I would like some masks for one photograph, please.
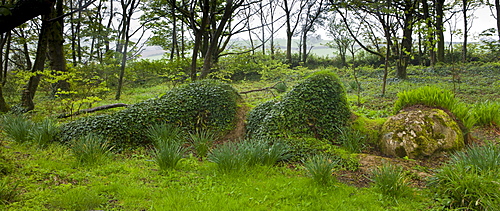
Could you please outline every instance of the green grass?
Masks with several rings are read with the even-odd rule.
[[[91,166],[105,162],[111,155],[111,148],[108,143],[103,137],[93,134],[89,134],[76,139],[71,141],[71,145],[70,147],[73,154],[76,159],[78,165]]]
[[[72,160],[64,146],[52,145],[36,153],[35,149],[18,146],[2,151],[7,156],[15,158],[17,170],[8,177],[19,182],[22,192],[16,201],[2,206],[1,210],[169,210],[364,210],[385,210],[389,209],[408,210],[426,209],[428,202],[419,198],[403,199],[397,203],[389,201],[380,200],[378,193],[370,188],[357,188],[338,183],[328,188],[315,186],[309,178],[303,176],[307,173],[303,170],[283,167],[262,167],[258,166],[243,174],[219,174],[216,166],[209,162],[201,161],[194,157],[189,157],[181,159],[177,170],[161,173],[156,165],[139,151],[134,152],[137,156],[118,155],[107,162],[92,168],[75,167],[67,160]]]
[[[452,208],[472,210],[500,210],[500,192],[499,194],[500,185],[498,182],[500,178],[500,146],[489,143],[483,146],[473,146],[462,152],[455,153],[448,164],[438,171],[434,178],[431,179],[430,185],[437,194],[437,196],[444,199],[445,205]]]
[[[338,160],[336,160],[324,155],[315,155],[304,161],[304,165],[308,173],[315,183],[325,186],[330,185],[334,181],[334,177],[332,175],[335,169],[340,167]]]
[[[373,174],[371,178],[373,182],[373,186],[381,193],[386,196],[396,198],[405,197],[410,195],[412,190],[410,189],[408,179],[405,174],[402,167],[393,165],[389,163],[385,163],[374,170],[372,174]]]

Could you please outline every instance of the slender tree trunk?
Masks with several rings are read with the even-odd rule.
[[[463,7],[462,9],[464,21],[464,32],[463,34],[464,36],[462,50],[462,62],[467,62],[467,48],[468,30],[468,23],[467,10],[467,6],[468,0],[462,0]]]
[[[307,60],[307,32],[308,32],[306,29],[304,32],[303,30],[302,39],[302,62],[305,64]]]
[[[500,0],[495,0],[496,17],[497,32],[499,37],[499,42],[500,40]]]
[[[5,100],[3,95],[3,91],[4,81],[6,81],[6,72],[1,69],[0,70],[0,112],[8,112],[10,109]],[[4,37],[4,34],[0,34],[0,66],[2,66],[3,62],[4,62],[2,58],[2,53],[4,49],[4,47],[7,43],[7,48],[9,48],[8,45],[8,41],[10,36],[10,32],[7,32]],[[8,56],[4,56],[6,57],[5,62],[6,64],[7,62]],[[8,49],[6,49],[5,54],[8,55]]]
[[[437,42],[437,62],[445,62],[444,55],[445,55],[445,51],[444,30],[443,23],[444,17],[444,13],[443,9],[445,0],[435,0],[436,12],[436,32],[437,38],[436,36]]]
[[[46,58],[47,47],[48,41],[48,29],[50,24],[47,20],[47,18],[44,14],[42,17],[42,25],[37,46],[36,58],[32,69],[32,73],[39,71],[43,71]],[[35,106],[33,100],[37,90],[40,81],[41,75],[37,74],[30,78],[26,87],[22,94],[21,99],[21,104],[23,108],[27,111],[33,110]]]

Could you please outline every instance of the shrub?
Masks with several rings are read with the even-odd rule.
[[[90,132],[93,132],[108,138],[113,141],[115,145],[125,146],[130,145],[135,146],[150,143],[150,139],[146,138],[146,130],[151,124],[162,123],[174,124],[187,131],[193,131],[199,128],[205,128],[223,133],[228,131],[233,128],[239,96],[235,90],[227,84],[221,82],[210,80],[203,80],[181,86],[171,90],[161,97],[144,101],[133,105],[124,110],[108,115],[93,116],[79,119],[75,121],[63,125],[61,131],[61,141],[65,142]]]
[[[449,200],[447,205],[451,208],[462,208],[476,210],[498,210],[500,202],[500,195],[498,191],[500,189],[500,185],[498,182],[500,178],[500,147],[490,144],[483,146],[474,146],[470,147],[465,151],[455,153],[448,164],[441,168],[429,184],[438,195]]]
[[[70,147],[79,165],[86,165],[91,166],[102,162],[108,158],[111,154],[111,147],[109,147],[108,142],[102,137],[92,133],[86,135],[73,140]]]
[[[476,120],[477,120],[476,124],[480,126],[487,126],[500,125],[500,102],[485,101],[480,103],[476,104],[474,108],[474,111],[476,115]]]
[[[296,86],[279,101],[275,100],[260,105],[250,112],[248,120],[248,136],[256,138],[303,136],[313,136],[319,138],[326,138],[332,140],[339,132],[337,128],[345,126],[349,120],[350,114],[344,88],[336,75],[329,71],[319,71],[306,78],[305,80]]]
[[[193,147],[197,155],[201,158],[207,156],[207,155],[216,139],[216,137],[214,133],[208,130],[198,130],[193,133],[190,133],[190,140]]]
[[[312,178],[315,183],[322,185],[326,185],[332,182],[333,179],[332,174],[334,170],[334,169],[339,167],[338,161],[327,156],[323,155],[314,155],[306,161],[305,160],[304,165],[309,174]]]
[[[407,179],[404,172],[402,167],[393,165],[389,163],[385,163],[373,171],[372,179],[374,183],[374,187],[384,195],[397,198],[397,197],[401,197],[406,196],[410,193],[411,189],[408,185]]]
[[[1,119],[1,125],[2,129],[10,139],[16,142],[21,144],[26,143],[30,141],[30,132],[33,126],[33,124],[30,120],[25,118],[25,117],[12,114],[5,114]]]

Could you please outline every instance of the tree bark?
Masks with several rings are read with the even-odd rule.
[[[47,47],[48,41],[48,29],[50,24],[47,20],[47,16],[42,16],[42,25],[37,46],[37,51],[35,60],[31,73],[35,73],[38,71],[43,71],[46,58]],[[35,74],[37,75],[31,76],[25,90],[23,92],[21,98],[21,104],[23,108],[27,111],[33,110],[35,106],[33,100],[37,90],[40,81],[41,75],[39,74]]]
[[[468,30],[468,21],[467,12],[468,8],[467,5],[469,0],[462,0],[462,10],[464,21],[464,32],[463,34],[464,36],[462,48],[462,62],[467,62],[467,48]]]
[[[64,22],[62,18],[57,21],[51,21],[49,25],[49,31],[48,50],[50,61],[50,66],[53,71],[57,71],[53,74],[58,75],[67,72],[66,64],[66,60],[64,54],[64,46],[63,30]],[[70,89],[70,85],[68,81],[64,80],[59,80],[53,85],[53,89],[52,91],[54,96],[58,91],[67,91]],[[58,17],[63,15],[63,0],[57,0],[57,3],[55,13],[52,17]]]
[[[444,11],[443,9],[445,0],[435,0],[436,14],[436,32],[437,38],[436,36],[437,42],[437,62],[445,62],[444,59],[445,51],[444,30],[443,22],[444,16]]]
[[[10,10],[11,14],[5,15],[0,16],[0,34],[10,31],[16,27],[40,15],[46,14],[51,11],[51,7],[52,7],[56,0],[19,0]]]
[[[497,32],[499,37],[499,42],[500,40],[500,0],[495,0],[496,17]]]

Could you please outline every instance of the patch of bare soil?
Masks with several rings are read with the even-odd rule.
[[[232,130],[221,139],[220,140],[221,144],[222,143],[229,141],[238,141],[243,139],[246,131],[245,126],[246,115],[250,109],[245,103],[241,102],[237,103],[240,105],[237,110],[235,122],[235,128]]]

